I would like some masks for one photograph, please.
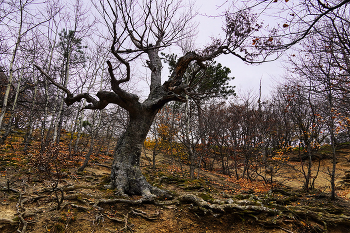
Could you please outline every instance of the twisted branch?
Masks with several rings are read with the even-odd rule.
[[[107,91],[100,91],[95,95],[100,99],[98,100],[96,99],[88,93],[84,93],[78,94],[75,96],[65,87],[58,83],[45,72],[42,68],[35,64],[33,65],[54,85],[65,92],[67,95],[64,99],[64,100],[68,107],[76,102],[80,102],[82,99],[86,99],[86,101],[91,104],[89,104],[82,109],[85,109],[100,110],[105,108],[109,103],[114,103],[122,107],[123,108],[128,110],[131,106],[125,101],[116,93]]]

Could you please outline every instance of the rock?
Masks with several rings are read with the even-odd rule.
[[[234,202],[231,198],[227,200],[226,203],[229,204],[233,204]]]
[[[10,226],[12,226],[18,224],[17,221],[13,220],[16,218],[16,211],[15,211],[11,209],[7,209],[0,211],[0,229]]]

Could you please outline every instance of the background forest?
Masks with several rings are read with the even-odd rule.
[[[349,192],[338,180],[347,173],[337,167],[341,160],[349,164],[350,157],[342,149],[348,149],[350,140],[350,18],[348,1],[331,1],[327,4],[320,1],[309,1],[314,8],[299,10],[300,14],[309,10],[309,15],[319,15],[307,30],[300,31],[300,37],[278,49],[278,57],[282,54],[286,72],[271,93],[262,93],[261,89],[244,94],[235,92],[235,72],[212,59],[206,62],[206,70],[197,74],[195,64],[190,65],[184,76],[184,82],[198,82],[195,92],[200,94],[186,95],[186,102],[168,102],[157,114],[144,143],[141,165],[147,169],[147,179],[158,176],[167,181],[179,182],[168,174],[159,174],[160,161],[167,157],[170,171],[189,180],[194,188],[204,171],[222,175],[227,178],[227,182],[261,182],[263,186],[252,186],[247,192],[265,192],[288,180],[283,174],[287,172],[295,173],[301,183],[293,187],[307,193],[323,192],[332,200],[346,197]],[[21,182],[29,184],[35,175],[39,175],[38,181],[48,179],[52,183],[44,187],[49,187],[58,211],[63,208],[65,190],[62,186],[62,179],[70,168],[82,175],[87,166],[110,166],[118,140],[126,129],[129,120],[127,111],[116,105],[95,111],[82,109],[89,104],[86,99],[67,107],[64,100],[66,92],[51,83],[33,64],[40,66],[60,85],[76,93],[94,92],[112,88],[106,62],[113,56],[109,53],[110,39],[101,27],[106,19],[99,15],[103,1],[88,4],[83,1],[65,3],[58,1],[41,2],[20,0],[12,1],[0,0],[0,158],[0,170],[3,181],[3,192],[15,192],[21,204],[22,187],[13,172],[22,169],[28,172],[26,180],[21,176]],[[141,69],[149,64],[145,61],[133,69],[134,79],[120,85],[129,92],[141,93],[141,99],[148,94],[144,91],[150,84],[150,75]],[[161,55],[162,63],[171,73],[176,67],[176,63],[181,54],[163,51]],[[247,40],[250,46],[257,49],[268,48],[271,53],[273,37],[263,39],[253,36]],[[282,29],[289,30],[293,10],[280,24]],[[23,226],[27,224],[22,211],[17,207],[18,215]],[[192,48],[184,42],[180,47],[184,53]],[[248,63],[253,63],[249,58],[236,55]],[[123,231],[129,230],[127,220],[123,220],[125,224]],[[321,184],[316,181],[319,176],[325,177]],[[289,2],[275,0],[276,4]],[[59,227],[51,226],[54,230],[59,231]],[[208,196],[201,197],[208,202]],[[323,13],[320,9],[330,9]],[[255,81],[259,83],[259,73]],[[292,50],[284,51],[293,45]],[[272,31],[277,37],[278,31]]]

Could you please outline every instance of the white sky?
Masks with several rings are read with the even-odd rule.
[[[282,59],[272,62],[265,63],[260,65],[256,65],[246,64],[238,58],[232,55],[222,55],[216,59],[216,61],[231,69],[231,76],[235,77],[231,85],[236,86],[236,91],[238,95],[245,95],[248,91],[257,94],[259,90],[260,78],[262,81],[262,95],[267,97],[278,83],[274,80],[280,80],[285,71],[282,67]],[[223,37],[222,27],[224,22],[224,17],[212,17],[223,15],[223,12],[229,7],[233,0],[197,0],[195,3],[195,8],[200,14],[194,19],[199,23],[198,28],[198,35],[195,41],[195,46],[200,49],[210,43],[212,37],[220,37],[220,33]],[[137,69],[137,76],[139,76],[139,80],[143,79],[147,73],[144,67],[141,67],[141,69]],[[163,73],[163,81],[168,77],[168,68],[164,66]],[[140,89],[141,93],[137,93],[145,96],[144,90],[143,85],[136,85],[135,89]],[[181,55],[177,50],[172,48],[172,50],[164,52],[176,52]],[[84,0],[87,4],[88,0]],[[94,10],[92,6],[90,10]]]
[[[219,62],[224,66],[231,68],[231,76],[236,77],[232,83],[233,86],[236,86],[236,92],[239,94],[243,94],[250,92],[258,93],[260,80],[262,80],[262,92],[263,96],[268,96],[273,89],[278,84],[276,80],[280,80],[285,71],[281,64],[282,64],[283,59],[279,59],[278,61],[270,62],[259,65],[252,65],[246,64],[238,58],[237,58],[232,55],[222,55],[216,59]],[[196,48],[201,48],[210,43],[212,37],[219,37],[222,33],[222,26],[224,21],[224,17],[209,17],[212,16],[217,16],[222,15],[225,10],[229,7],[233,0],[197,0],[195,7],[199,14],[195,19],[199,24],[198,27],[198,35],[195,41]],[[163,78],[166,79],[167,75],[167,67],[164,67],[163,73]],[[144,78],[145,72],[140,70],[138,72],[140,77]],[[90,10],[94,10],[92,6]],[[176,52],[173,50],[169,52]],[[90,1],[86,0],[84,1],[88,2]]]
[[[258,93],[261,78],[262,82],[262,96],[268,96],[286,71],[282,66],[283,58],[273,62],[269,62],[258,65],[247,64],[238,58],[232,55],[222,55],[216,59],[219,62],[223,65],[231,69],[231,76],[235,77],[232,85],[236,86],[236,92],[239,94],[245,94],[248,92]],[[200,14],[197,19],[199,21],[197,42],[196,44],[204,46],[210,42],[210,37],[217,37],[222,33],[223,17],[207,17],[210,16],[216,16],[222,14],[229,5],[231,1],[223,0],[203,0],[201,1],[197,1],[196,5]]]
[[[262,96],[268,97],[273,89],[278,84],[278,80],[281,80],[281,76],[285,73],[285,69],[282,66],[282,59],[272,62],[256,65],[247,64],[238,58],[232,55],[222,55],[216,59],[216,61],[231,69],[231,76],[236,78],[232,81],[231,85],[236,87],[236,91],[238,95],[245,95],[248,93],[258,94],[259,90],[260,78],[262,83]],[[190,1],[195,1],[195,10],[197,10],[199,14],[195,19],[198,24],[198,34],[195,40],[195,47],[201,49],[210,43],[212,37],[220,38],[220,34],[223,37],[222,27],[224,22],[224,17],[216,17],[222,15],[234,0],[187,0]],[[148,88],[144,88],[144,86],[148,86],[145,82],[145,76],[149,76],[145,67],[137,67],[135,73],[139,77],[134,77],[137,84],[135,87],[136,92],[144,98],[148,95]],[[166,53],[176,53],[181,56],[180,49],[172,47],[165,50]],[[163,69],[162,79],[165,81],[169,75],[167,66],[165,65]]]

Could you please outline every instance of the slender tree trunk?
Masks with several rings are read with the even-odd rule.
[[[99,112],[98,121],[97,125],[94,124],[91,135],[90,146],[89,150],[86,156],[83,164],[78,170],[79,171],[83,171],[88,164],[90,159],[91,154],[93,154],[95,139],[97,138],[98,132],[99,126],[100,128],[101,118],[102,112]],[[95,113],[94,111],[94,117],[95,115],[96,111]]]
[[[14,64],[17,52],[19,48],[20,42],[21,44],[22,35],[23,15],[23,8],[22,1],[20,1],[20,23],[17,38],[14,50],[13,51],[13,52],[10,64],[9,77],[8,83],[5,92],[5,94],[1,111],[0,116],[0,131],[2,128],[3,119],[4,119],[7,108],[8,100],[12,84],[14,69],[13,71],[14,65]]]
[[[159,142],[156,136],[155,142],[154,149],[153,147],[152,160],[152,167],[155,171],[156,167],[156,158],[158,147]]]
[[[49,144],[53,143],[54,142],[53,138],[55,121],[57,119],[54,116],[56,112],[56,106],[55,109],[53,112],[53,114],[51,114],[51,118],[49,126],[47,132],[45,141]],[[57,92],[57,95],[54,102],[56,103],[57,99],[58,101],[59,92]],[[52,136],[52,140],[51,138]]]
[[[23,75],[24,69],[22,69],[21,74],[18,81],[16,92],[15,99],[14,99],[12,108],[11,115],[10,119],[4,134],[0,140],[0,144],[4,144],[6,139],[7,139],[8,135],[11,133],[12,129],[12,123],[15,116],[15,114],[14,114],[17,103],[19,93],[21,84],[21,82]]]
[[[60,140],[61,132],[63,120],[63,111],[64,99],[62,98],[60,102],[59,110],[57,116],[56,123],[54,129],[53,143],[54,142],[56,142],[58,144]],[[69,44],[66,46],[70,49],[68,49],[68,54],[64,64],[63,65],[64,69],[63,78],[62,76],[63,82],[63,86],[66,87],[67,87],[69,79],[69,75],[71,58],[72,51],[71,50],[71,46],[70,41]]]
[[[200,144],[201,148],[199,157],[198,168],[197,178],[198,178],[202,163],[204,151],[205,150],[206,142],[204,134],[204,127],[203,118],[203,114],[201,106],[201,102],[199,101],[195,101],[195,103],[197,107],[198,119],[199,135],[201,143]]]
[[[91,155],[92,153],[93,155],[93,151],[95,139],[93,135],[92,136],[92,137],[90,141],[90,145],[88,153],[85,155],[85,159],[84,162],[81,167],[78,168],[78,171],[81,172],[86,168],[89,162]]]
[[[115,123],[113,123],[113,125],[108,127],[107,132],[107,141],[106,145],[107,143],[106,150],[106,155],[107,155],[111,154],[109,153],[111,144],[111,140],[113,136],[113,134],[111,130],[112,129],[114,128]]]
[[[190,145],[189,153],[190,161],[190,178],[193,179],[194,179],[195,163],[195,154],[193,152],[192,146]]]
[[[334,133],[335,132],[331,131],[332,154],[332,164],[331,181],[331,199],[334,200],[335,200],[336,196],[335,189],[335,181],[336,165],[337,161],[335,147],[335,140]]]
[[[238,171],[238,156],[236,152],[236,144],[234,147],[234,161],[235,171],[236,179],[239,179],[240,177]]]
[[[25,154],[27,152],[29,144],[30,144],[31,139],[34,126],[33,125],[33,113],[35,109],[35,105],[37,93],[38,87],[39,75],[36,81],[32,103],[32,107],[31,108],[29,119],[26,126],[27,131],[24,140],[24,146],[25,144],[24,150]],[[33,71],[33,77],[34,75],[34,69]]]
[[[56,142],[58,144],[60,140],[62,127],[63,121],[63,103],[64,105],[63,98],[60,103],[59,110],[57,116],[56,122],[55,124],[54,131],[53,142]]]
[[[336,196],[335,189],[335,181],[336,165],[337,161],[335,147],[335,145],[334,124],[335,126],[334,121],[333,104],[332,87],[330,77],[327,77],[327,85],[329,90],[328,91],[328,99],[330,112],[329,121],[329,129],[331,137],[332,155],[332,170],[330,175],[331,177],[331,199],[334,200],[335,200]]]
[[[49,107],[48,85],[48,81],[49,80],[45,79],[45,101],[44,116],[41,122],[41,153],[42,151],[43,153],[47,146],[49,141],[48,140],[50,133],[49,135],[51,124],[49,127],[46,133],[46,138],[45,135],[46,127],[49,111],[48,107]],[[57,25],[56,27],[55,36],[51,47],[50,52],[48,56],[49,57],[48,68],[48,73],[50,73],[53,56],[54,49],[56,44],[58,32],[57,34]],[[50,38],[50,32],[52,27],[50,27],[49,26],[48,34],[48,38]],[[54,119],[54,117],[51,118]],[[50,22],[49,25],[50,26]]]
[[[186,95],[186,101],[185,112],[186,120],[185,139],[185,144],[187,148],[187,152],[189,157],[190,167],[190,178],[192,179],[194,178],[195,162],[195,153],[192,146],[193,146],[193,143],[190,134],[190,112],[189,97],[190,96]]]
[[[77,111],[77,113],[75,119],[71,128],[71,136],[69,142],[69,157],[73,156],[72,155],[73,145],[73,143],[75,132],[79,126],[80,125],[79,114],[80,116],[80,111]]]
[[[308,192],[310,188],[311,175],[312,169],[312,157],[311,146],[309,142],[307,146],[308,156],[308,167],[307,178],[305,184],[305,190]]]
[[[82,120],[84,116],[84,111],[83,113],[82,111],[81,116],[77,124],[78,124],[77,132],[77,136],[74,147],[74,151],[73,149],[74,154],[77,154],[78,150],[78,148],[80,140],[82,129]],[[85,105],[85,101],[84,99],[83,106]]]
[[[46,127],[48,115],[48,84],[46,78],[45,80],[45,100],[44,115],[41,121],[41,152],[45,152],[44,151],[47,145],[47,141],[45,140],[46,136],[45,138]]]

